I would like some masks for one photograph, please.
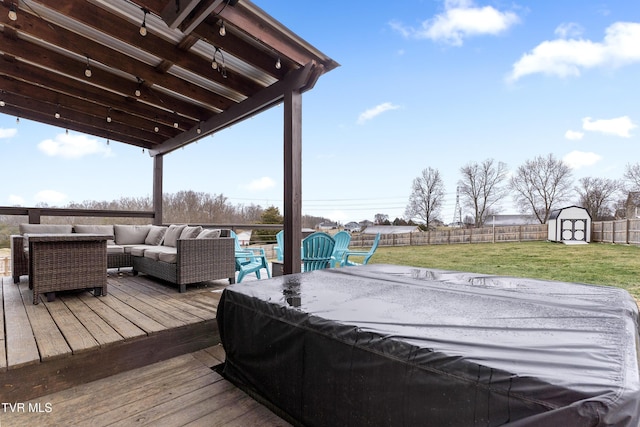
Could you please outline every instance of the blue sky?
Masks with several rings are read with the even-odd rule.
[[[551,153],[571,165],[575,181],[584,176],[620,179],[626,164],[639,162],[640,84],[640,3],[626,0],[609,1],[571,0],[554,1],[422,0],[347,2],[331,0],[321,1],[255,0],[255,4],[342,65],[320,78],[314,89],[303,95],[303,214],[324,216],[341,222],[369,219],[380,213],[402,218],[410,194],[412,181],[427,167],[437,168],[444,178],[446,198],[441,220],[452,221],[456,187],[462,165],[490,158],[506,163],[511,171],[534,157]],[[0,114],[0,149],[3,159],[0,205],[32,206],[40,202],[61,206],[74,202],[148,196],[152,189],[152,159],[139,149],[55,128]],[[225,195],[231,203],[282,207],[282,106],[165,156],[164,192],[191,190]],[[501,213],[516,213],[509,200],[504,201]]]

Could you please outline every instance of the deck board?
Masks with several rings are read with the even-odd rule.
[[[131,371],[126,372],[26,402],[43,408],[50,404],[51,412],[17,413],[5,413],[2,426],[39,425],[93,426],[98,427],[113,425],[142,426],[228,426],[232,427],[257,426],[270,427],[291,425],[224,379],[191,353]],[[211,348],[204,351],[210,354],[219,354],[220,349]]]
[[[20,292],[19,287],[11,282],[10,278],[3,278],[3,287],[4,309],[5,323],[6,362],[5,364],[9,369],[13,367],[19,367],[39,362],[40,358],[37,346]]]
[[[125,340],[143,336],[147,333],[122,314],[115,310],[102,299],[94,297],[88,293],[79,295],[76,297],[93,311],[98,316],[102,319]]]
[[[25,309],[35,337],[41,361],[63,357],[71,353],[71,349],[46,307],[42,302],[38,305],[33,305],[33,293],[25,283],[20,283],[19,288],[24,303]]]
[[[68,310],[73,313],[80,323],[85,327],[87,332],[92,336],[99,346],[103,346],[115,343],[124,338],[98,314],[91,309],[88,305],[76,296],[66,296],[61,298]]]
[[[109,287],[109,293],[123,303],[135,308],[139,312],[158,323],[160,325],[160,329],[183,327],[187,322],[177,319],[170,314],[164,311],[150,302],[147,298],[132,295],[122,288],[114,287]]]
[[[93,349],[99,346],[98,342],[87,328],[69,308],[66,304],[61,304],[57,301],[51,302],[47,302],[45,298],[41,304],[45,305],[52,319],[55,323],[74,354]]]

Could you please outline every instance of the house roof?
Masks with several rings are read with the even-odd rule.
[[[147,149],[151,155],[164,154],[218,131],[280,103],[285,92],[292,89],[303,92],[313,87],[320,75],[335,68],[338,64],[295,34],[248,0],[19,0],[3,1],[0,5],[0,26],[3,37],[0,47],[0,112]],[[16,21],[8,17],[12,7],[16,10]],[[143,37],[140,31],[143,22],[148,33]],[[222,25],[227,32],[223,37],[220,32]]]
[[[369,226],[364,229],[363,234],[377,234],[379,233],[383,235],[388,234],[401,234],[415,232],[420,231],[419,227],[415,226],[409,226],[377,225]]]

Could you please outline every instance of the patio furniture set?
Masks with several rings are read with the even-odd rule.
[[[38,304],[40,294],[46,294],[51,300],[57,291],[73,289],[93,289],[96,296],[107,294],[106,269],[111,268],[131,267],[135,275],[140,272],[178,285],[180,292],[185,292],[186,285],[209,280],[228,279],[231,283],[235,283],[234,254],[234,240],[227,229],[206,229],[185,225],[156,226],[150,225],[82,225],[20,224],[20,235],[11,235],[12,269],[14,283],[19,283],[20,276],[28,275],[30,287],[33,291],[33,303]]]

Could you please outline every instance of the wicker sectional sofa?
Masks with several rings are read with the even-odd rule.
[[[186,291],[186,285],[209,280],[228,279],[231,283],[235,283],[235,262],[234,241],[229,230],[224,229],[220,230],[204,229],[198,226],[178,225],[163,226],[141,225],[76,225],[20,224],[20,235],[11,236],[13,278],[15,283],[19,282],[20,276],[29,274],[28,247],[26,243],[29,234],[51,234],[78,233],[97,234],[113,236],[113,240],[107,241],[107,268],[117,268],[132,267],[134,274],[143,273],[178,285],[180,292]]]

